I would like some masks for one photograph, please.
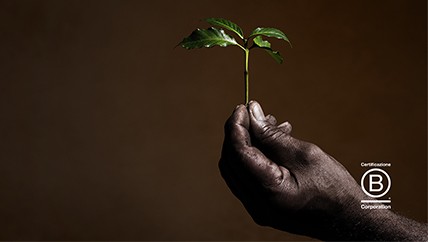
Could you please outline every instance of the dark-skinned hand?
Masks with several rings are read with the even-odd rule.
[[[388,210],[381,211],[365,210],[360,208],[361,199],[368,199],[355,180],[339,162],[315,145],[295,138],[291,136],[292,126],[287,122],[278,125],[274,116],[270,115],[265,116],[260,105],[256,101],[251,101],[248,106],[238,105],[225,125],[225,137],[219,166],[222,176],[232,192],[243,204],[255,222],[260,225],[273,227],[280,230],[326,240],[393,240],[422,239],[426,238],[426,225],[421,224],[397,215]],[[399,224],[402,229],[383,229],[393,224],[396,228]]]

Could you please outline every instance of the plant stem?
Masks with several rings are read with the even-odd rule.
[[[244,72],[245,84],[245,105],[248,105],[249,99],[249,74],[248,70],[249,56],[249,49],[245,48],[245,68]]]

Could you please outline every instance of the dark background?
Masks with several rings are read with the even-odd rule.
[[[393,165],[387,170],[392,178],[392,189],[389,194],[395,211],[422,222],[427,221],[426,60],[426,1],[341,1],[195,1],[0,1],[0,240],[299,240],[308,238],[257,226],[227,188],[220,176],[217,167],[223,136],[223,124],[236,105],[243,101],[243,52],[236,47],[204,49],[188,51],[174,46],[197,27],[209,27],[201,19],[208,17],[225,17],[237,23],[248,33],[257,26],[276,27],[283,30],[293,42],[293,48],[278,40],[272,40],[273,46],[283,54],[286,63],[279,65],[261,50],[253,50],[250,57],[251,98],[259,101],[267,113],[272,113],[281,121],[289,120],[293,124],[294,136],[317,144],[347,167],[358,181],[367,169],[359,167],[362,161],[389,162]]]

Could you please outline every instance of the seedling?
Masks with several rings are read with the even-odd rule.
[[[250,50],[254,48],[260,48],[265,50],[277,62],[281,64],[283,59],[279,52],[271,49],[271,43],[263,39],[262,36],[273,37],[284,40],[291,45],[290,41],[283,32],[275,28],[263,28],[259,27],[253,30],[249,36],[245,38],[241,28],[236,24],[228,20],[220,18],[207,18],[205,21],[215,26],[221,27],[233,32],[235,34],[242,40],[242,44],[240,44],[231,36],[222,29],[218,29],[214,27],[211,27],[207,29],[195,29],[189,36],[185,38],[178,44],[187,49],[201,48],[204,47],[209,48],[217,45],[218,46],[225,47],[231,45],[239,46],[244,51],[245,57],[245,67],[244,72],[245,88],[245,103],[247,106],[249,99],[249,72],[248,67]]]

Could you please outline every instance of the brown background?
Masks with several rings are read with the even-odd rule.
[[[272,40],[273,46],[285,56],[285,63],[279,66],[262,51],[254,50],[250,57],[251,98],[260,101],[267,112],[272,113],[281,121],[288,120],[293,124],[295,136],[315,143],[342,162],[358,181],[365,170],[359,166],[362,161],[391,162],[392,189],[390,193],[393,209],[420,222],[427,220],[426,63],[426,1],[274,1],[137,1],[56,1],[0,1],[0,239],[48,240],[289,240],[308,239],[255,225],[238,200],[233,197],[220,177],[217,166],[223,135],[223,123],[235,106],[243,101],[243,55],[237,47],[218,48],[189,51],[173,47],[196,27],[208,27],[201,19],[214,16],[229,18],[240,25],[246,33],[258,26],[272,26],[284,30],[293,43],[292,50],[280,41]]]

